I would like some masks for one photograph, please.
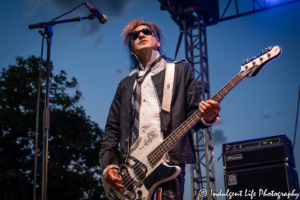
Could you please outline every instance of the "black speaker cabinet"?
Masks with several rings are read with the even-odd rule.
[[[275,200],[279,199],[277,195],[280,195],[280,199],[287,199],[291,200],[300,199],[299,192],[299,188],[298,175],[294,167],[285,163],[272,165],[232,170],[224,172],[224,177],[227,194],[226,198],[229,200],[230,198],[230,193],[232,196],[231,200],[251,199],[251,195],[253,200],[267,199],[268,200]],[[288,195],[289,192],[292,195],[288,198],[284,195]]]
[[[292,145],[291,141],[283,134],[276,135],[235,142],[228,143],[224,143],[222,147],[223,153],[223,165],[225,170],[230,170],[239,168],[252,167],[262,165],[280,163],[286,162],[295,167],[295,163]]]

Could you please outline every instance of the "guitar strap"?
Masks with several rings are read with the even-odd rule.
[[[164,88],[163,92],[162,109],[160,114],[161,122],[161,131],[164,133],[166,133],[168,126],[169,123],[171,119],[171,105],[173,88],[175,69],[175,64],[183,61],[187,63],[187,61],[186,59],[182,59],[178,61],[174,61],[173,63],[167,63],[165,77]]]
[[[164,133],[167,131],[167,127],[170,121],[171,116],[170,111],[171,113],[171,106],[173,87],[174,79],[175,67],[175,63],[167,63],[165,77],[164,88],[163,92],[162,109],[160,114],[161,120],[161,129]]]
[[[170,113],[171,102],[172,98],[173,86],[174,79],[175,65],[174,63],[167,63],[165,76],[165,80],[163,93],[162,110],[165,112]]]

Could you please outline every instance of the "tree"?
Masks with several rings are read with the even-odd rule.
[[[77,89],[74,95],[69,95],[67,91],[75,90],[78,81],[73,77],[71,81],[67,81],[66,72],[61,71],[56,76],[51,72],[50,107],[51,112],[50,121],[49,152],[48,177],[48,199],[99,199],[99,196],[104,197],[104,191],[100,180],[99,159],[99,153],[102,135],[102,131],[95,122],[91,121],[90,117],[86,115],[83,108],[75,105],[80,100],[81,94]],[[30,55],[29,58],[25,59],[21,57],[16,58],[16,65],[10,65],[7,70],[3,69],[2,75],[0,77],[0,129],[1,133],[0,146],[0,199],[33,199],[34,157],[36,105],[39,68],[39,58]],[[39,141],[37,187],[37,199],[41,198],[42,148],[43,132],[42,120],[44,103],[45,83],[42,84],[40,106]],[[42,74],[42,80],[45,80],[45,73]],[[53,70],[53,66],[51,62],[51,71]],[[43,67],[47,63],[43,61]],[[45,72],[45,66],[42,70]]]

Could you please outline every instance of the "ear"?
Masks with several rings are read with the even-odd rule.
[[[133,49],[131,47],[130,49],[130,54],[133,55],[134,55]]]
[[[160,43],[158,39],[157,42],[157,47],[160,47]]]

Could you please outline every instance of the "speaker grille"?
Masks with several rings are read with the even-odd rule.
[[[252,196],[254,200],[265,199],[275,200],[279,197],[275,196],[264,196],[263,194],[265,190],[267,194],[273,192],[271,191],[286,193],[291,192],[294,187],[297,191],[299,189],[297,174],[292,166],[286,166],[285,164],[276,165],[270,166],[251,168],[240,170],[232,170],[229,172],[225,172],[225,179],[226,191],[228,188],[230,192],[238,193],[242,190],[242,196],[238,196],[232,197],[232,200],[246,199],[250,199],[250,194],[252,190],[256,192],[256,196]],[[281,199],[288,199],[285,197],[281,197]],[[229,199],[228,195],[226,199]],[[295,199],[294,197],[289,199]],[[292,179],[294,180],[289,180],[289,178]]]

